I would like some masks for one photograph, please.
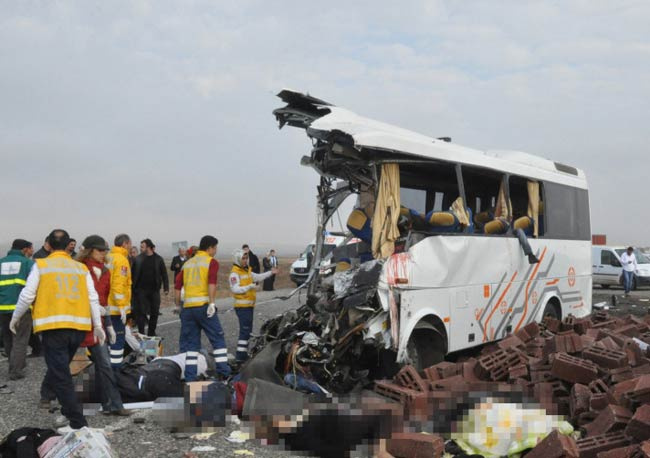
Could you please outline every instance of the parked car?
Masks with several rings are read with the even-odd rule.
[[[302,285],[307,280],[309,273],[310,263],[313,258],[313,252],[315,245],[315,240],[313,240],[293,263],[290,268],[290,279],[298,286]],[[323,257],[325,257],[334,250],[334,249],[345,241],[346,237],[345,235],[336,233],[326,235],[323,248]]]
[[[593,283],[601,285],[604,288],[620,284],[619,279],[622,272],[622,267],[620,259],[621,255],[625,252],[626,247],[603,246],[593,246],[592,251],[592,261]],[[646,286],[650,285],[650,258],[639,250],[635,249],[634,253],[637,260],[638,269],[633,278],[632,291],[639,286]]]

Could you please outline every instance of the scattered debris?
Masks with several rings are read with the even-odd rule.
[[[245,432],[238,430],[234,430],[236,431],[232,431],[228,437],[226,437],[226,440],[232,443],[240,443],[238,444],[244,443],[250,438],[249,434]]]
[[[248,450],[244,449],[234,450],[233,454],[239,456],[254,456],[254,453]]]
[[[117,458],[117,454],[113,452],[104,434],[97,430],[85,427],[78,430],[74,430],[68,433],[64,436],[47,452],[47,458]]]
[[[191,449],[191,452],[209,452],[216,451],[216,448],[212,446],[196,446]]]

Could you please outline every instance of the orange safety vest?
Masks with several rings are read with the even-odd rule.
[[[182,268],[183,276],[184,298],[183,307],[186,308],[203,306],[209,302],[209,289],[208,280],[209,266],[213,258],[205,252],[200,250],[196,255],[184,263]]]
[[[33,321],[33,331],[38,332],[57,329],[73,329],[83,331],[92,330],[91,309],[87,286],[87,279],[88,269],[84,264],[74,261],[65,251],[55,251],[46,258],[36,260],[40,278],[32,313]]]
[[[234,307],[240,308],[251,307],[255,307],[256,297],[256,290],[253,288],[241,294],[233,294],[235,300]],[[240,280],[239,285],[243,287],[253,284],[252,270],[250,266],[244,269],[234,264],[231,272],[236,273],[239,277]]]

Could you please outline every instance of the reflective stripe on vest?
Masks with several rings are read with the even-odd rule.
[[[209,302],[209,268],[212,258],[204,251],[199,250],[194,257],[185,262],[182,268],[184,293],[184,308],[203,306]]]
[[[1,280],[0,281],[0,286],[5,286],[18,284],[16,285],[26,285],[26,280],[25,280],[18,278],[13,278],[15,279]]]
[[[256,299],[256,292],[254,288],[240,294],[233,294],[235,300],[234,307],[254,307]],[[232,272],[237,274],[240,280],[239,285],[243,287],[253,284],[253,279],[250,266],[245,269],[233,264]]]
[[[0,311],[6,311],[15,310],[16,306],[16,304],[12,304],[14,305],[0,305]]]
[[[40,278],[36,298],[33,309],[33,328],[35,332],[58,329],[74,329],[82,331],[88,331],[92,328],[90,304],[88,293],[86,276],[88,272],[86,266],[71,259],[69,255],[62,251],[56,251],[46,258],[36,260],[39,271]]]

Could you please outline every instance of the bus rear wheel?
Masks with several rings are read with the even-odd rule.
[[[445,356],[445,343],[442,335],[431,329],[415,329],[412,334],[407,345],[407,352],[406,363],[414,366],[419,371],[443,361]]]

